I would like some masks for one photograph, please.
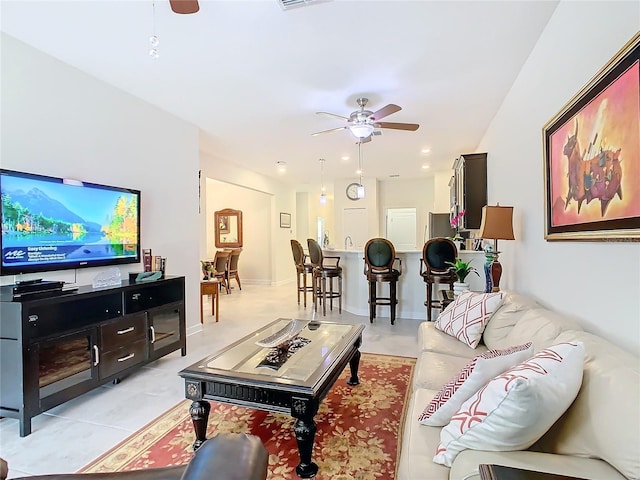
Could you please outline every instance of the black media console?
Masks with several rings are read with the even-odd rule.
[[[31,420],[34,416],[105,383],[115,382],[146,364],[179,349],[186,356],[185,297],[185,277],[168,277],[158,280],[138,283],[123,281],[121,286],[96,289],[86,286],[72,292],[61,291],[31,294],[15,298],[12,285],[0,287],[0,416],[20,419],[20,437],[31,434]]]

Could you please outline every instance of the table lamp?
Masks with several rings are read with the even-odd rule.
[[[498,260],[499,254],[497,243],[498,239],[507,240],[514,240],[513,225],[513,207],[498,206],[500,205],[492,206],[487,205],[482,208],[482,216],[479,236],[484,239],[494,239],[494,245],[493,260],[490,267],[490,271],[492,283],[492,292],[496,292],[500,291],[499,284],[502,272],[502,267]]]

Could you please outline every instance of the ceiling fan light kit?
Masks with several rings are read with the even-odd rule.
[[[349,129],[354,136],[359,139],[367,138],[372,134],[374,130],[374,126],[370,124],[365,123],[361,124],[349,125]]]

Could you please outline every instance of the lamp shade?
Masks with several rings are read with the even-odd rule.
[[[482,208],[482,217],[479,235],[482,238],[491,239],[514,240],[513,225],[513,207],[501,206],[491,206],[487,205]]]

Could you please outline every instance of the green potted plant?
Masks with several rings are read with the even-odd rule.
[[[469,289],[469,284],[465,282],[466,277],[471,273],[474,273],[479,276],[479,275],[475,267],[471,266],[471,260],[467,262],[464,261],[460,258],[456,258],[455,262],[445,262],[446,264],[451,265],[452,269],[456,276],[459,282],[454,282],[454,293],[456,296],[463,291]]]

